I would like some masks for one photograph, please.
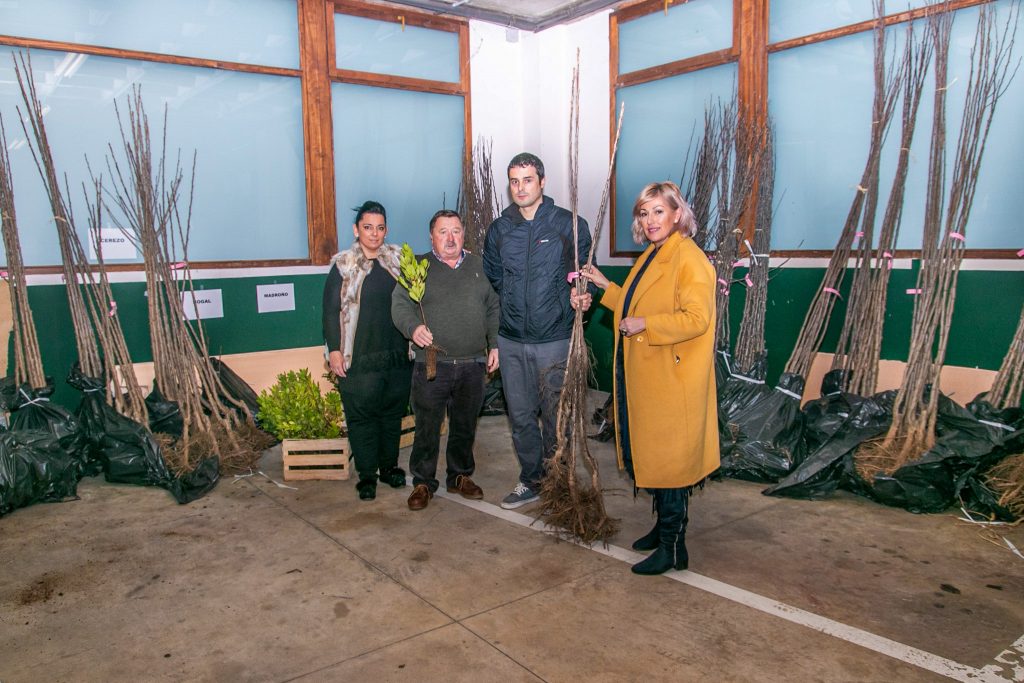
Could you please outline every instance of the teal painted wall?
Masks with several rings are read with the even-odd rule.
[[[322,292],[325,274],[224,279],[196,280],[197,289],[222,289],[225,317],[204,321],[210,352],[216,355],[312,346],[322,342],[320,326]],[[952,334],[946,360],[951,365],[997,369],[1006,353],[1024,303],[1024,271],[963,271],[960,275]],[[774,271],[769,286],[766,339],[769,355],[769,381],[774,382],[790,354],[808,306],[823,273],[822,269],[787,268]],[[45,372],[55,378],[58,389],[54,399],[67,406],[77,405],[79,395],[63,381],[75,357],[75,345],[63,285],[34,285],[28,291],[37,323]],[[916,270],[894,270],[891,282],[882,358],[898,360],[906,359],[913,299],[904,292],[915,285]],[[151,361],[143,283],[124,283],[112,285],[130,351],[135,362]],[[614,335],[611,312],[599,306],[590,314],[586,334],[594,355],[596,376],[600,389],[610,390]],[[257,310],[256,285],[294,282],[296,311],[259,314]],[[733,335],[738,332],[745,291],[743,285],[734,285],[730,305]],[[836,306],[822,350],[833,351],[845,307],[842,301]],[[610,266],[601,269],[612,279],[621,283],[630,269]]]
[[[946,364],[996,370],[1002,362],[1016,328],[1024,301],[1024,271],[986,271],[964,270],[959,276],[951,337],[947,351]],[[789,358],[808,308],[824,272],[821,268],[787,268],[775,270],[770,278],[765,338],[768,355],[768,381],[774,383]],[[916,261],[914,269],[893,271],[889,287],[886,320],[883,336],[882,359],[905,360],[908,354],[910,328],[914,296],[905,294],[907,289],[916,287]],[[612,345],[614,341],[611,312],[601,307],[591,318],[586,335],[595,356],[595,373],[601,388],[607,390],[611,385]],[[734,342],[740,325],[746,290],[741,283],[732,286],[730,301],[731,330]],[[830,352],[834,350],[845,312],[845,299],[835,306],[821,351]],[[630,268],[608,266],[601,269],[612,280],[622,283]],[[849,272],[841,289],[845,297],[851,279]],[[747,269],[738,268],[735,277],[742,278]]]

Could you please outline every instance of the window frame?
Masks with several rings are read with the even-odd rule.
[[[733,0],[733,44],[730,48],[623,74],[619,72],[619,44],[618,29],[620,24],[686,3],[692,0],[639,0],[610,13],[609,20],[610,61],[610,148],[614,138],[618,89],[733,62],[738,62],[738,106],[741,113],[762,122],[767,115],[768,87],[768,54],[873,30],[875,23],[872,19],[772,43],[768,42],[770,0]],[[617,250],[616,245],[616,217],[615,178],[613,173],[611,190],[609,253],[610,257],[638,257],[642,250]],[[887,14],[883,19],[886,28],[922,18],[937,7],[935,2],[928,6]],[[999,259],[1016,258],[1016,251],[1012,249],[965,249],[964,258]],[[772,250],[772,257],[829,257],[834,253],[830,250]],[[751,240],[753,229],[751,218],[756,212],[758,198],[754,195],[741,222],[746,237]],[[952,12],[987,3],[992,0],[949,0],[947,11]],[[895,250],[895,258],[921,258],[918,250]]]
[[[335,209],[331,82],[342,82],[463,96],[464,102],[464,163],[468,160],[471,135],[471,113],[468,20],[451,16],[354,0],[292,0],[296,4],[298,27],[299,68],[295,69],[51,40],[29,38],[0,34],[0,45],[18,48],[57,51],[115,58],[299,78],[301,82],[306,191],[308,250],[306,258],[280,259],[192,261],[193,268],[212,269],[242,269],[326,265],[338,247]],[[334,13],[340,13],[452,32],[458,35],[459,83],[451,83],[336,69],[334,42]],[[63,272],[60,264],[25,267],[28,274],[50,274]],[[143,263],[110,264],[104,267],[110,271],[142,271]]]

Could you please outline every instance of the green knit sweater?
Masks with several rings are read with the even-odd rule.
[[[427,326],[433,336],[434,344],[444,351],[438,355],[439,360],[452,359],[486,359],[488,349],[497,348],[497,334],[499,318],[499,299],[483,271],[482,258],[468,252],[459,267],[454,269],[437,259],[432,252],[419,258],[425,258],[430,262],[422,304]],[[410,340],[415,328],[423,323],[418,305],[410,299],[405,288],[397,285],[392,295],[392,316],[395,326]],[[425,351],[414,344],[417,361],[424,361]]]

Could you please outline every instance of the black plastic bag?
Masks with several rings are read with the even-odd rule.
[[[484,389],[484,399],[480,414],[482,416],[492,416],[503,415],[507,413],[501,377],[499,373],[495,372],[486,383]]]
[[[987,401],[987,392],[978,396],[966,406],[967,410],[984,426],[989,430],[993,439],[998,442],[1010,453],[1016,453],[1024,451],[1024,437],[1019,436],[1024,428],[1024,409],[1017,407],[1002,409],[996,408]]]
[[[214,488],[219,480],[219,457],[213,456],[203,460],[190,472],[183,474],[172,480],[167,488],[179,504],[186,504],[202,497]]]
[[[145,399],[146,406],[149,416],[149,427],[152,432],[166,434],[177,437],[181,437],[184,427],[179,403],[165,399],[154,380],[152,392]]]
[[[210,357],[211,367],[219,378],[224,391],[221,396],[225,404],[234,407],[242,416],[255,418],[259,411],[258,394],[243,379],[221,360],[215,357]],[[235,405],[235,401],[243,404],[248,412],[247,416]]]
[[[732,372],[731,363],[732,365],[732,358],[730,352],[726,349],[716,349],[714,357],[714,370],[716,383],[716,387],[720,389]]]
[[[807,458],[796,469],[777,484],[764,490],[763,494],[802,499],[822,499],[840,487],[852,466],[852,454],[863,441],[881,436],[890,426],[892,417],[891,406],[895,392],[888,391],[866,399],[843,391],[808,403],[805,407],[805,434],[814,433],[814,446]]]
[[[889,474],[877,474],[872,481],[862,480],[851,462],[847,470],[852,487],[881,503],[919,513],[941,512],[958,503],[960,491],[967,487],[967,481],[989,467],[1005,454],[999,441],[993,437],[991,429],[981,423],[965,408],[960,406],[944,395],[939,395],[936,423],[937,440],[933,447]]]
[[[0,433],[0,517],[15,509],[40,502],[55,502],[75,497],[80,474],[80,462],[61,448],[58,437],[48,431],[24,429]]]
[[[13,431],[38,430],[52,434],[56,440],[52,447],[60,449],[78,463],[80,476],[91,476],[99,473],[101,466],[90,447],[88,437],[77,418],[62,406],[50,401],[54,388],[52,378],[47,378],[47,386],[39,389],[33,389],[27,384],[17,387],[13,394],[9,394],[11,385],[5,383],[4,391],[5,395],[4,400],[11,410],[9,429]]]
[[[803,377],[789,373],[783,373],[776,388],[738,412],[726,423],[724,432],[720,434],[722,448],[720,474],[729,477],[765,483],[774,483],[795,469],[805,455],[803,444],[803,417],[800,406],[804,383]]]
[[[773,390],[765,384],[767,365],[767,355],[758,359],[748,373],[744,374],[739,373],[735,368],[723,363],[728,369],[728,375],[721,381],[717,383],[717,395],[720,424],[727,424],[740,412],[766,397]]]
[[[144,426],[119,413],[105,401],[102,382],[82,374],[76,366],[68,377],[69,384],[83,391],[82,401],[78,409],[78,415],[94,442],[94,446],[102,463],[105,478],[108,482],[165,488],[182,504],[190,502],[204,495],[216,485],[219,459],[213,456],[201,462],[193,471],[177,477],[172,475],[151,432]]]
[[[592,422],[599,427],[596,433],[589,435],[589,438],[602,442],[607,442],[615,439],[613,400],[613,394],[610,393],[602,407],[595,410],[592,416]]]

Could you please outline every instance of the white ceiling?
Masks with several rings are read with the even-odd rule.
[[[611,6],[622,4],[622,0],[389,0],[393,3],[481,20],[531,31],[536,31],[560,24],[570,22]]]

